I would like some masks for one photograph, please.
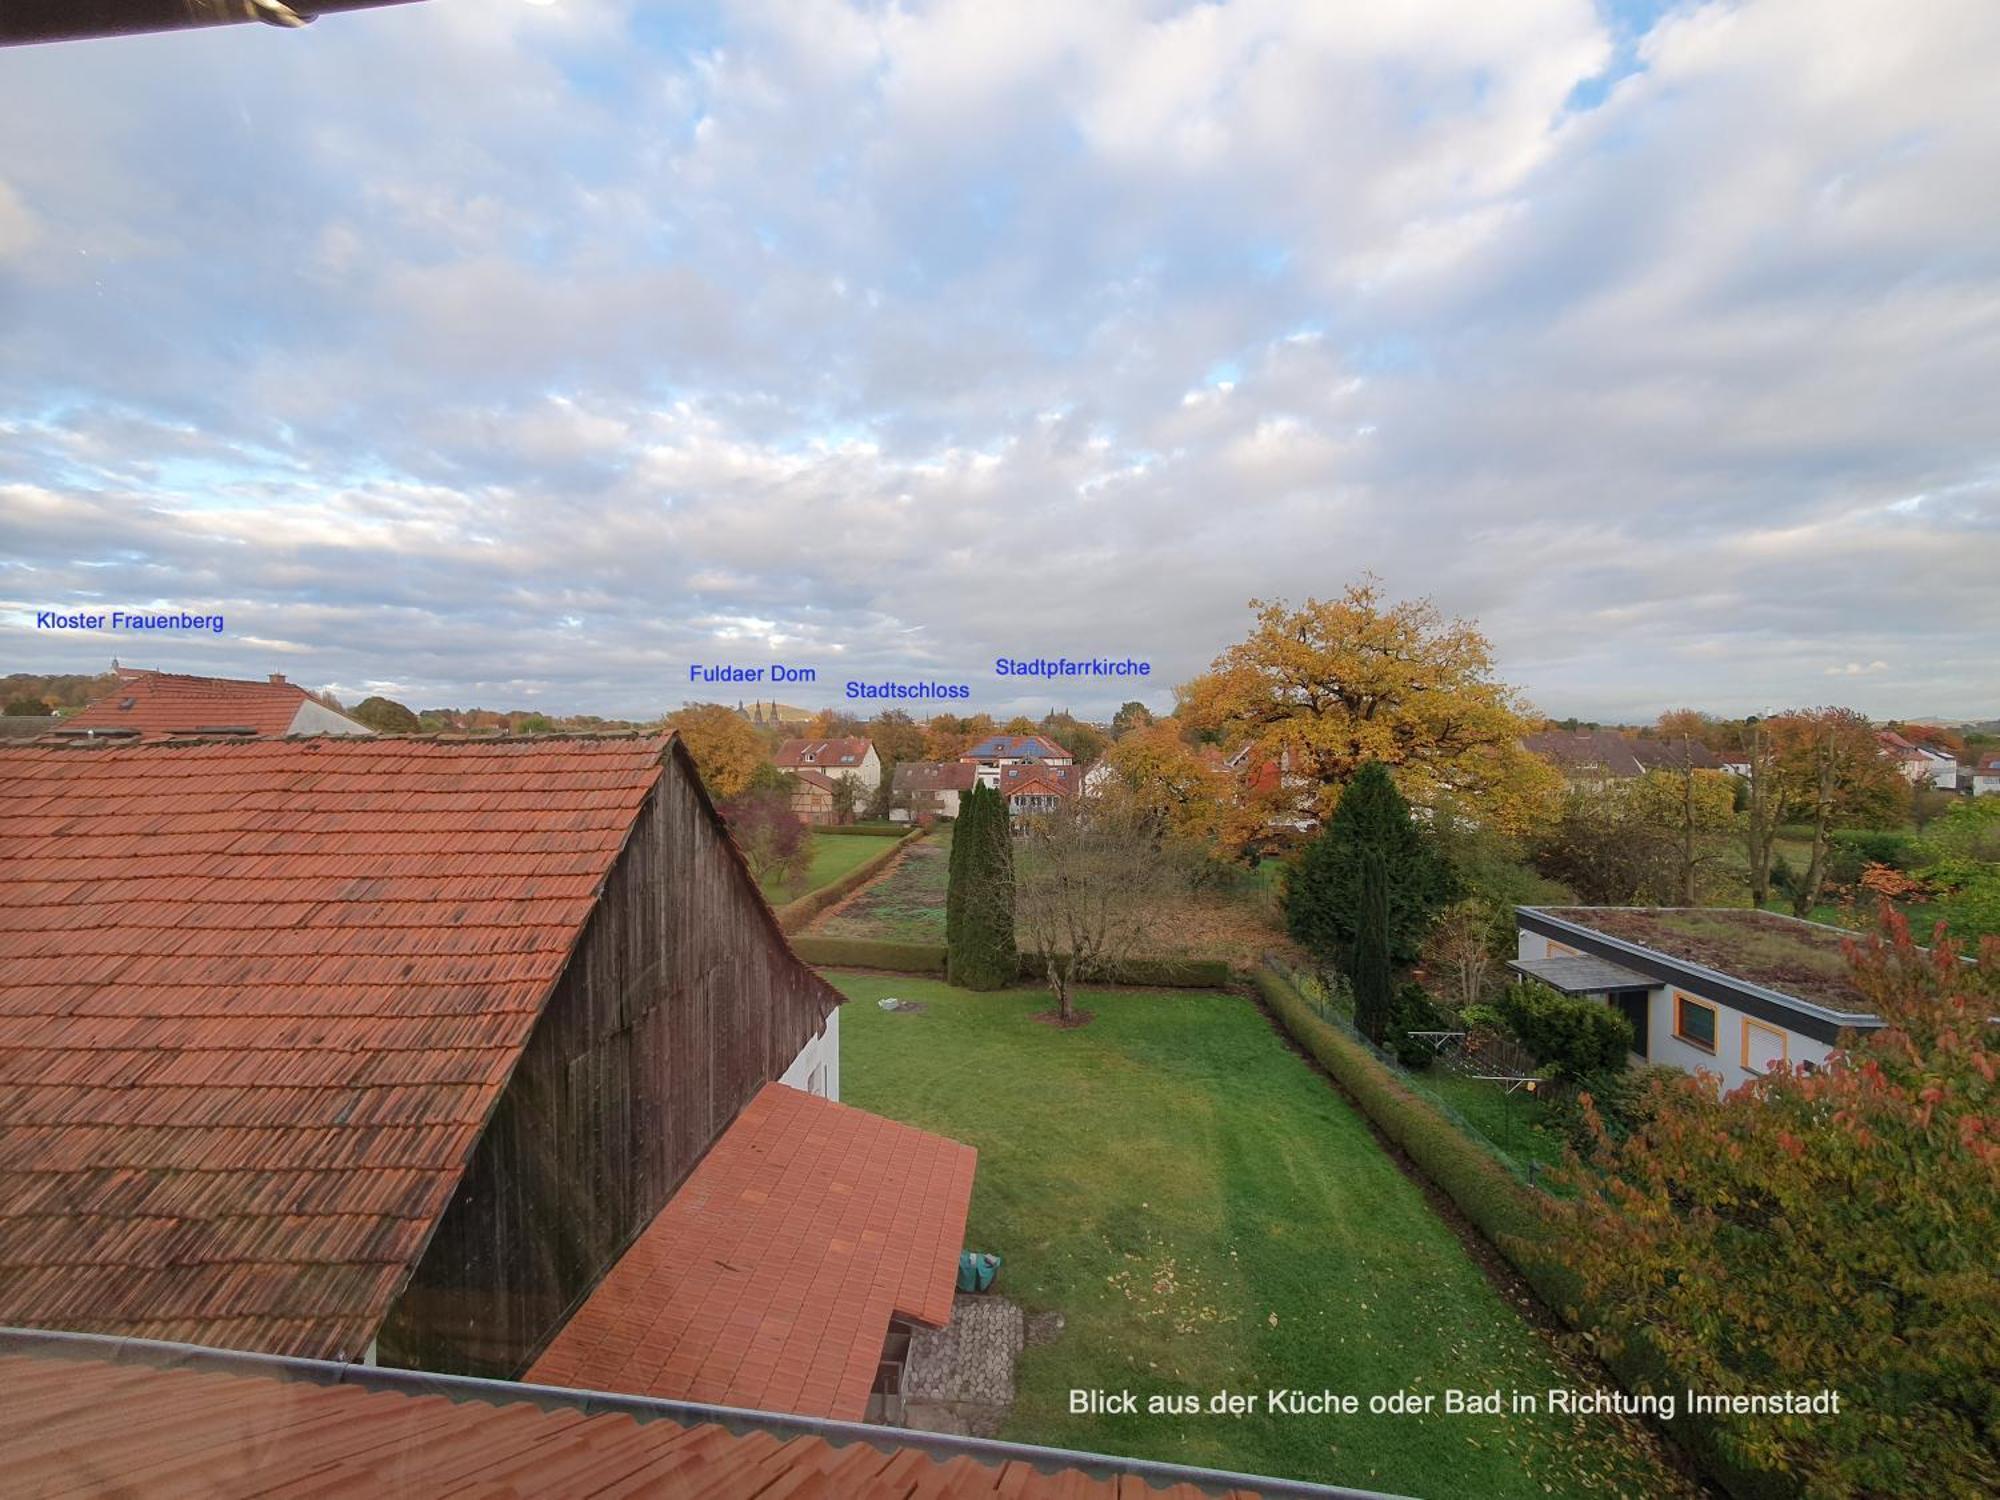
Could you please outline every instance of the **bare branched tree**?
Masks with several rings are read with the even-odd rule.
[[[1498,972],[1493,946],[1494,912],[1485,902],[1472,897],[1447,908],[1431,931],[1423,952],[1423,968],[1433,977],[1454,1012],[1483,1002]]]
[[[1152,918],[1159,904],[1182,879],[1151,820],[1122,798],[1105,795],[1034,817],[1026,826],[1017,849],[1015,914],[1021,946],[1041,955],[1061,1023],[1074,1025],[1073,985],[1081,979],[1116,980],[1122,966],[1148,949]]]

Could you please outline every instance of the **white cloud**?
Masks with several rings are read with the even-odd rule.
[[[1636,72],[1579,108],[1616,47],[1587,0],[1337,7],[1301,2],[862,6],[815,0],[671,15],[626,5],[385,8],[277,38],[245,30],[0,53],[0,317],[0,509],[12,595],[186,597],[230,611],[238,670],[281,643],[329,681],[393,681],[426,702],[515,693],[607,711],[654,708],[680,694],[686,656],[725,627],[745,649],[839,649],[861,669],[967,669],[1014,648],[1133,650],[1179,681],[1244,628],[1250,595],[1328,593],[1365,568],[1487,625],[1506,671],[1552,711],[1649,716],[1665,703],[1782,707],[1838,676],[1863,708],[1992,713],[2000,669],[1980,644],[2000,629],[2000,225],[1984,206],[2000,170],[2000,10],[1767,0],[1671,8],[1638,46]],[[91,658],[95,644],[12,635],[16,659]]]

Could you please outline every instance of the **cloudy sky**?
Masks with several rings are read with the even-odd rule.
[[[674,6],[601,0],[430,0],[284,31],[258,26],[0,51],[0,671],[143,665],[293,679],[427,703],[650,714],[686,698],[689,660],[816,664],[824,679],[926,675],[971,682],[980,707],[1109,709],[1129,693],[1073,687],[1016,698],[989,670],[995,654],[1130,653],[1155,663],[1154,706],[1247,628],[1249,597],[1328,595],[1364,572],[1487,628],[1506,676],[1551,714],[1643,718],[1682,701],[1727,711],[1839,700],[1876,713],[2000,714],[2000,8],[1986,0],[1750,0],[1743,4],[1066,0]],[[226,615],[222,637],[36,631],[36,609],[157,605]]]

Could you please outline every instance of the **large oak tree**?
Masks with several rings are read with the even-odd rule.
[[[1301,814],[1320,821],[1330,816],[1348,782],[1370,761],[1388,766],[1412,805],[1429,809],[1448,799],[1503,832],[1521,831],[1551,815],[1561,782],[1553,768],[1520,745],[1535,723],[1513,689],[1494,678],[1491,645],[1472,623],[1445,619],[1428,600],[1389,602],[1371,578],[1350,586],[1333,600],[1309,599],[1302,605],[1252,600],[1258,623],[1248,639],[1224,651],[1210,671],[1182,688],[1182,722],[1254,742],[1258,756],[1283,766]]]

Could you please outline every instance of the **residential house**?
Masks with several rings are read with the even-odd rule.
[[[838,992],[794,956],[678,739],[658,736],[453,740],[362,738],[0,746],[0,814],[10,845],[0,869],[0,1153],[0,1324],[191,1342],[293,1356],[513,1377],[528,1366],[739,1125],[767,1145],[785,1134],[839,1092]],[[861,1223],[922,1285],[891,1279],[895,1316],[935,1315],[934,1279],[955,1266],[969,1156],[922,1145],[937,1168],[910,1192],[921,1208],[870,1210]],[[759,1246],[754,1256],[717,1243],[703,1254],[729,1262],[702,1319],[726,1301],[736,1318],[776,1292],[756,1272],[778,1254],[827,1257],[827,1248]],[[813,1224],[843,1226],[860,1190],[830,1164],[812,1186]],[[842,1337],[876,1360],[890,1331],[879,1322],[797,1326],[826,1350]]]
[[[1955,790],[1958,786],[1959,770],[1956,758],[1948,753],[1913,742],[1895,731],[1881,730],[1876,736],[1884,754],[1913,785]]]
[[[213,678],[118,667],[118,686],[108,695],[54,725],[54,732],[65,737],[151,740],[192,737],[245,737],[302,735],[365,736],[374,733],[368,727],[319,702],[303,688],[275,672],[262,681]]]
[[[1987,754],[1979,760],[1972,778],[1971,788],[1974,795],[2000,795],[2000,754]]]
[[[1053,811],[1079,794],[1083,780],[1082,771],[1071,762],[1054,763],[1040,760],[1028,760],[995,767],[996,786],[1006,801],[1011,815],[1017,820],[1037,814]]]
[[[828,777],[845,777],[855,781],[858,788],[870,793],[879,785],[882,773],[880,758],[872,742],[859,736],[833,739],[787,739],[781,744],[774,762],[780,770],[793,773],[812,771]]]
[[[963,751],[959,757],[960,763],[976,766],[979,784],[996,787],[1001,784],[1001,768],[1028,764],[1073,765],[1073,756],[1058,743],[1040,734],[1019,735],[995,734],[986,737]]]
[[[1842,949],[1850,934],[1824,925],[1748,908],[1517,908],[1517,957],[1508,967],[1568,994],[1591,996],[1619,1009],[1633,1024],[1636,1060],[1719,1073],[1728,1084],[1762,1073],[1777,1062],[1820,1065],[1843,1032],[1864,1031],[1884,1025],[1849,979]]]
[[[889,816],[892,821],[909,822],[926,817],[955,818],[959,812],[962,797],[976,784],[976,766],[961,762],[902,762],[895,765],[892,777],[892,798]]]
[[[1608,729],[1549,730],[1524,737],[1522,747],[1554,764],[1572,784],[1594,788],[1616,781],[1636,778],[1651,770],[1722,770],[1722,760],[1699,741],[1680,737],[1632,736]]]
[[[791,811],[809,826],[833,825],[836,821],[835,798],[836,783],[833,777],[813,769],[805,768],[788,773],[792,778],[789,800]]]
[[[1264,1479],[1104,1454],[1084,1454],[933,1432],[917,1432],[641,1396],[524,1387],[510,1382],[306,1361],[150,1341],[0,1329],[0,1385],[9,1397],[0,1430],[0,1468],[14,1493],[144,1495],[169,1490],[227,1500],[302,1492],[339,1496],[482,1494],[566,1496],[894,1496],[909,1500],[1007,1496],[1020,1500],[1207,1500],[1384,1500],[1365,1492],[1292,1480]]]

